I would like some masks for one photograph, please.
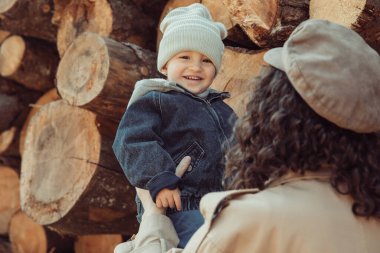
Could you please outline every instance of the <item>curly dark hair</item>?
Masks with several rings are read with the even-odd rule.
[[[341,194],[352,196],[354,201],[352,208],[354,215],[380,218],[380,135],[376,133],[362,134],[341,128],[319,116],[308,106],[291,85],[285,73],[270,66],[265,68],[257,80],[256,87],[248,104],[246,113],[237,123],[234,130],[236,143],[227,154],[226,168],[224,181],[225,189],[265,188],[265,181],[270,177],[278,177],[290,171],[302,174],[307,171],[317,171],[323,166],[329,165],[332,171],[330,181],[332,186]]]

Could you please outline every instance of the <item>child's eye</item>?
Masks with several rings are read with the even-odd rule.
[[[183,56],[179,56],[179,58],[184,59],[190,59],[190,57],[186,55],[181,55]]]
[[[203,59],[203,62],[210,63],[211,63],[213,62],[209,59]]]

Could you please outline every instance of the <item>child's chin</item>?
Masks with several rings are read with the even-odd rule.
[[[193,94],[198,95],[202,93],[204,91],[196,90],[192,89],[194,90],[190,90]]]

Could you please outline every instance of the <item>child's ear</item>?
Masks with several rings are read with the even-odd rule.
[[[162,67],[161,72],[163,74],[166,76],[167,76],[167,69],[166,65]]]

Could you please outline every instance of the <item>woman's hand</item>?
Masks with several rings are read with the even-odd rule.
[[[167,208],[161,207],[162,208],[157,207],[155,203],[153,201],[148,190],[143,189],[139,188],[136,188],[137,195],[138,195],[141,201],[144,208],[144,212],[143,217],[144,215],[155,214],[164,214],[166,209]],[[181,177],[182,177],[188,168],[191,162],[191,157],[189,156],[185,156],[181,161],[176,168],[176,176]],[[174,205],[176,206],[178,210],[178,208],[177,204]]]

